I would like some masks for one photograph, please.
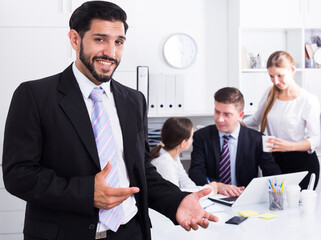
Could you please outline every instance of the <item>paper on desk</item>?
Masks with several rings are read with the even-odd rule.
[[[242,211],[238,211],[238,214],[244,217],[257,216],[260,214],[253,210],[244,210]]]
[[[210,200],[206,199],[202,199],[200,202],[200,205],[208,212],[212,213],[224,211],[224,209],[220,206],[214,202]]]
[[[277,215],[269,212],[263,214],[259,214],[259,213],[253,210],[246,210],[242,211],[238,211],[238,214],[244,217],[258,217],[264,219],[271,219],[277,217]]]

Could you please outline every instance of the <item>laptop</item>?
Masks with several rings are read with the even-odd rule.
[[[279,186],[284,178],[284,190],[288,184],[299,184],[304,177],[308,174],[308,170],[300,172],[285,174],[276,175],[263,177],[254,178],[243,191],[240,196],[236,197],[228,197],[224,195],[220,194],[213,196],[209,196],[209,200],[229,206],[233,206],[232,207],[245,205],[262,203],[268,201],[268,195],[270,183],[269,182],[269,178],[273,183],[277,182]]]

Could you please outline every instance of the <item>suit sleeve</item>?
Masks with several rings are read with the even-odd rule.
[[[208,143],[206,143],[206,137],[200,132],[195,132],[193,139],[193,150],[191,154],[191,165],[189,171],[189,177],[194,181],[196,185],[201,186],[207,184],[206,178],[208,177],[211,182],[216,181],[214,177],[215,176],[209,176],[208,171],[207,159],[208,157],[208,151],[211,149],[208,149]]]
[[[43,150],[43,142],[45,138],[43,131],[43,127],[38,109],[37,100],[35,99],[33,89],[27,84],[23,84],[18,87],[13,96],[6,122],[4,137],[3,160],[3,176],[6,189],[12,194],[26,201],[46,208],[80,213],[89,215],[93,214],[93,206],[94,176],[72,177],[68,179],[58,176],[53,167],[45,167],[43,163],[46,162]]]
[[[281,174],[281,171],[278,165],[275,161],[273,156],[272,153],[268,152],[264,152],[263,149],[262,143],[262,139],[260,136],[258,143],[257,148],[259,152],[259,165],[262,171],[264,177],[265,176],[269,176],[274,175]]]
[[[143,117],[145,137],[145,172],[147,184],[148,198],[148,203],[149,207],[157,211],[171,219],[171,221],[177,224],[176,217],[176,213],[179,206],[184,197],[190,193],[183,192],[175,185],[167,180],[163,179],[151,162],[151,158],[149,153],[148,134],[146,107],[146,101],[142,95],[143,103]]]

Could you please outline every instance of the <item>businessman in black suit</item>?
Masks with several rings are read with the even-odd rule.
[[[242,126],[240,123],[244,114],[244,101],[242,93],[238,89],[227,87],[217,91],[214,96],[215,102],[214,117],[215,125],[210,125],[199,130],[194,133],[193,142],[193,150],[191,156],[191,165],[189,171],[190,178],[198,185],[203,185],[207,183],[207,179],[218,182],[218,193],[230,196],[238,196],[244,188],[254,178],[258,176],[258,166],[262,169],[263,175],[271,175],[280,174],[281,172],[271,153],[263,152],[262,141],[262,134],[252,129]],[[231,181],[227,184],[220,179],[220,164],[224,135],[231,135],[228,144],[230,156],[230,160],[229,164]]]
[[[146,101],[141,93],[124,86],[112,79],[112,75],[120,62],[127,28],[126,13],[116,5],[103,1],[91,1],[83,4],[71,15],[69,36],[72,47],[76,52],[76,61],[61,73],[39,80],[22,83],[16,90],[13,96],[6,123],[3,154],[3,176],[6,189],[14,195],[27,201],[24,231],[24,239],[109,239],[150,239],[150,221],[148,215],[148,207],[157,210],[187,230],[208,226],[209,222],[218,220],[215,216],[206,212],[199,204],[199,199],[210,193],[210,189],[191,194],[181,192],[177,187],[161,177],[150,163],[149,148],[147,140],[147,128]],[[117,170],[109,160],[105,166],[100,165],[100,154],[91,123],[94,103],[90,95],[92,90],[99,87],[102,92],[102,102],[109,116],[117,162]],[[120,226],[113,230],[99,218],[99,209],[113,210],[120,206],[124,210],[119,219]],[[115,170],[119,176],[119,187],[113,187],[104,180]]]

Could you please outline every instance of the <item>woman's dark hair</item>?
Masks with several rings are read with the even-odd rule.
[[[116,4],[104,1],[89,1],[84,3],[74,11],[69,21],[70,29],[74,29],[79,33],[81,37],[90,29],[92,20],[95,19],[99,19],[109,21],[119,21],[123,22],[126,34],[128,28],[128,24],[126,23],[127,17],[126,12]]]
[[[166,150],[171,150],[173,149],[180,144],[183,140],[187,140],[190,138],[193,125],[190,119],[183,117],[171,117],[166,120],[162,128],[161,135],[161,139],[164,146],[163,148]],[[159,157],[159,152],[162,147],[161,145],[158,145],[153,148],[152,148],[150,154],[151,152],[152,159]]]

